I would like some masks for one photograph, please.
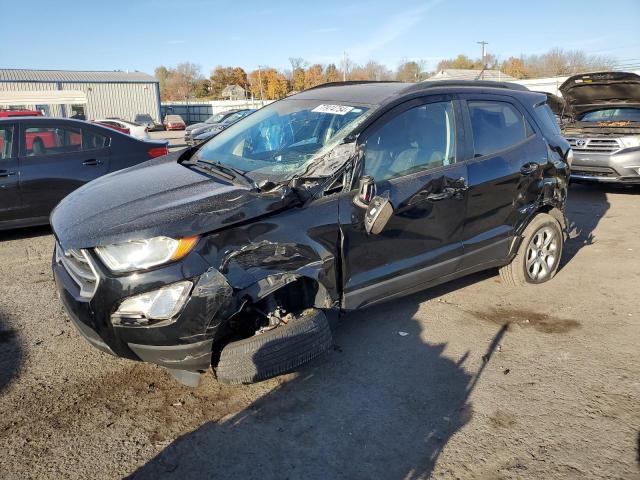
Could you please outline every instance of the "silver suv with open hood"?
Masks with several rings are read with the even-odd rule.
[[[565,108],[570,120],[563,125],[562,132],[570,143],[574,153],[571,176],[571,180],[626,183],[640,184],[640,76],[632,73],[618,72],[603,72],[572,76],[559,87],[566,104]]]

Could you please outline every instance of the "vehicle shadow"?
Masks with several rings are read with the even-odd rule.
[[[565,245],[560,265],[560,269],[570,262],[582,248],[595,244],[597,240],[594,232],[599,222],[610,208],[610,204],[607,198],[607,193],[611,187],[596,184],[591,185],[571,183],[566,209],[566,214],[568,221],[567,229],[569,237]]]
[[[491,272],[471,276],[401,300],[359,311],[344,317],[334,336],[334,351],[304,368],[291,380],[285,382],[237,414],[217,421],[211,421],[177,439],[151,460],[128,477],[132,479],[178,478],[183,479],[210,478],[273,479],[294,478],[317,479],[404,479],[425,478],[430,475],[443,448],[452,436],[470,420],[473,410],[469,398],[483,370],[507,329],[507,324],[499,329],[485,351],[483,367],[474,376],[462,367],[471,352],[454,361],[442,354],[447,344],[431,343],[422,338],[425,333],[415,318],[419,305],[426,300],[490,276]]]
[[[26,239],[52,234],[51,226],[47,225],[40,226],[36,226],[10,230],[0,231],[0,242],[13,240]]]
[[[19,375],[23,361],[23,348],[17,331],[12,327],[10,319],[4,312],[0,311],[0,394],[9,386],[13,379]]]

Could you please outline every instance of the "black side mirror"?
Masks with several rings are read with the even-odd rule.
[[[365,230],[370,234],[379,234],[384,228],[393,214],[394,210],[387,193],[386,196],[376,196],[372,199],[365,215],[364,222]]]
[[[360,180],[357,194],[354,198],[354,203],[361,207],[366,208],[374,197],[376,193],[376,189],[375,182],[372,176],[363,176]]]

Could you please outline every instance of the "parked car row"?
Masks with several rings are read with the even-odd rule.
[[[255,109],[234,109],[215,114],[210,117],[204,122],[191,125],[185,128],[184,140],[187,145],[196,145],[208,140],[219,133],[224,129],[255,111]]]

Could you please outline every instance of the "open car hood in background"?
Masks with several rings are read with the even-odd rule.
[[[569,78],[559,87],[570,113],[576,115],[590,111],[610,107],[640,107],[640,76],[632,73],[620,72],[601,72],[595,73],[576,75]]]

